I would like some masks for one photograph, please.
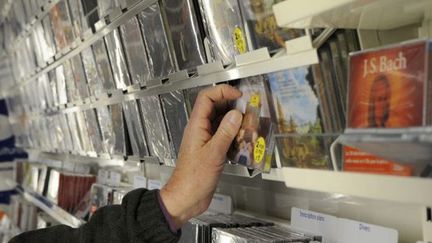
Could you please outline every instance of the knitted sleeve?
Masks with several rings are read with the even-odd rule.
[[[137,189],[128,193],[123,200],[122,205],[115,205],[103,207],[97,210],[88,222],[78,228],[72,228],[68,226],[61,225],[33,231],[26,232],[13,238],[9,243],[42,242],[56,242],[60,243],[75,242],[117,243],[124,242],[139,243],[144,242],[148,243],[157,242],[177,242],[180,236],[180,232],[174,233],[171,230],[168,222],[161,208],[157,190],[148,191],[144,189]]]

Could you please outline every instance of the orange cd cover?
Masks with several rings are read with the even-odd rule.
[[[348,99],[347,128],[397,128],[421,126],[426,123],[426,99],[428,68],[428,41],[418,41],[396,46],[353,54],[350,60],[350,74]],[[345,148],[345,158],[344,169],[350,171],[356,171],[403,175],[410,175],[411,169],[397,164],[351,148]]]

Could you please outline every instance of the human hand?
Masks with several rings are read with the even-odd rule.
[[[225,105],[228,101],[237,99],[241,96],[241,92],[232,86],[226,85],[219,85],[217,86],[208,88],[200,92],[197,98],[189,121],[185,129],[175,170],[168,182],[160,191],[161,198],[168,212],[173,219],[175,225],[179,228],[191,218],[204,212],[209,206],[220,176],[223,170],[227,152],[233,140],[239,131],[242,121],[242,114],[236,110],[229,111],[223,118],[217,130],[213,133],[213,122],[216,118],[219,109]]]

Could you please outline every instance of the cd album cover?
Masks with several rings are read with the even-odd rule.
[[[96,65],[100,77],[101,83],[102,88],[103,86],[103,92],[111,91],[115,89],[114,81],[110,63],[105,44],[103,39],[100,39],[93,44],[92,47],[94,54]]]
[[[142,110],[142,116],[147,135],[150,154],[152,156],[160,159],[160,161],[169,166],[174,166],[171,161],[174,157],[172,149],[173,149],[172,143],[169,139],[164,117],[162,111],[162,109],[159,97],[156,95],[154,96],[147,96],[140,99],[141,106]]]
[[[202,15],[208,41],[212,56],[209,61],[220,60],[225,64],[230,64],[234,60],[234,56],[247,52],[248,50],[247,42],[239,5],[237,0],[222,0],[218,1],[208,0],[199,0],[201,13]]]
[[[96,108],[96,112],[100,130],[101,132],[102,144],[103,152],[111,155],[114,154],[114,150],[116,138],[116,135],[114,131],[114,128],[110,113],[107,106],[102,106]]]
[[[276,21],[272,8],[273,5],[282,1],[280,0],[245,0],[239,2],[241,6],[243,16],[245,20],[249,39],[251,43],[251,48],[256,49],[267,47],[271,53],[272,52],[285,47],[285,41],[303,36],[306,32],[302,29],[291,29],[278,27]]]
[[[319,106],[319,100],[314,89],[314,82],[310,66],[304,66],[282,71],[266,74],[269,82],[274,110],[273,120],[276,126],[276,132],[284,136],[276,139],[276,144],[281,162],[283,166],[304,168],[329,169],[326,141],[322,136],[323,131]]]
[[[44,52],[45,54],[46,52],[46,57],[45,61],[48,61],[48,59],[54,56],[56,51],[56,47],[54,34],[52,30],[50,18],[51,17],[47,16],[42,19],[42,23],[44,31],[44,33],[46,44],[46,48]]]
[[[235,139],[228,154],[228,158],[235,163],[246,166],[251,169],[257,169],[260,171],[268,171],[270,168],[270,160],[267,159],[267,155],[271,154],[269,148],[271,133],[271,121],[268,91],[265,85],[265,77],[260,75],[239,80],[236,86],[244,94],[235,103],[235,108],[244,114],[242,124],[238,134]]]
[[[184,131],[188,121],[188,113],[186,108],[185,99],[182,91],[177,90],[169,93],[161,94],[160,97],[164,114],[169,136],[173,144],[174,150],[174,155],[178,155]]]
[[[359,52],[351,56],[350,63],[350,73],[348,101],[347,128],[397,128],[421,126],[428,124],[428,102],[429,97],[428,82],[428,66],[430,62],[426,63],[429,58],[429,41],[419,41],[366,52]],[[344,170],[375,173],[411,176],[412,168],[408,166],[403,166],[391,161],[383,159],[353,148],[344,147]]]
[[[95,152],[98,154],[100,154],[104,152],[104,150],[102,142],[102,137],[101,133],[97,119],[96,114],[94,109],[88,109],[90,110],[83,111],[87,126],[87,131]]]
[[[425,70],[427,51],[427,44],[423,41],[414,43],[366,52],[360,52],[351,56],[350,67],[349,93],[348,104],[347,124],[348,128],[371,128],[375,127],[386,128],[397,128],[423,125],[426,119],[425,112],[425,90],[427,70]]]
[[[116,88],[124,90],[130,85],[130,76],[128,70],[124,53],[118,29],[114,29],[114,30],[104,37],[107,48],[108,54],[111,61],[111,65],[113,73],[115,84],[116,82]]]
[[[83,63],[81,57],[82,56],[78,54],[71,58],[70,61],[72,71],[75,84],[79,94],[79,97],[83,100],[90,96],[90,94],[84,70]]]
[[[68,102],[72,102],[76,101],[80,99],[79,92],[75,84],[75,82],[71,65],[70,60],[68,60],[63,63],[64,75],[66,84],[66,88],[67,98]]]
[[[180,70],[193,70],[198,66],[204,64],[206,60],[205,52],[203,44],[203,35],[201,26],[197,18],[193,0],[163,0],[162,5],[163,9],[167,18],[168,26],[171,35],[176,59]]]
[[[154,77],[159,78],[163,78],[172,73],[176,71],[175,65],[172,54],[171,47],[169,43],[161,13],[159,4],[156,3],[143,10],[138,16],[140,23],[145,44],[148,51],[148,58],[152,64]]]
[[[57,48],[57,52],[62,50],[73,42],[75,38],[74,31],[70,18],[68,6],[66,1],[60,1],[49,11],[49,15],[51,20],[51,25],[53,30]]]
[[[103,89],[103,87],[100,81],[100,78],[94,56],[91,47],[88,47],[82,51],[81,54],[82,62],[84,66],[84,69],[86,76],[88,87],[90,89],[91,95],[95,96],[101,93]]]
[[[146,85],[146,82],[153,78],[152,68],[150,63],[147,57],[147,52],[143,41],[139,24],[137,17],[133,17],[124,24],[120,26],[120,30],[127,62],[129,68],[132,84]]]
[[[128,132],[133,155],[142,158],[149,155],[145,133],[141,119],[140,110],[136,101],[132,99],[131,101],[127,101],[122,104],[123,108],[124,116],[126,123],[126,125]]]

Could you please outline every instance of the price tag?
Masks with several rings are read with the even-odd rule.
[[[259,107],[260,101],[260,95],[258,94],[255,94],[251,95],[251,96],[249,100],[250,105],[253,107]]]
[[[133,186],[135,189],[138,188],[147,188],[147,181],[146,177],[139,175],[135,175],[133,179]]]
[[[264,139],[263,137],[259,137],[257,140],[256,144],[255,144],[253,153],[254,155],[254,161],[258,164],[260,164],[263,160],[265,153],[266,144]]]
[[[247,45],[246,40],[243,33],[242,29],[238,27],[236,27],[233,32],[233,40],[235,44],[235,46],[238,52],[241,54],[245,53],[247,50]]]

